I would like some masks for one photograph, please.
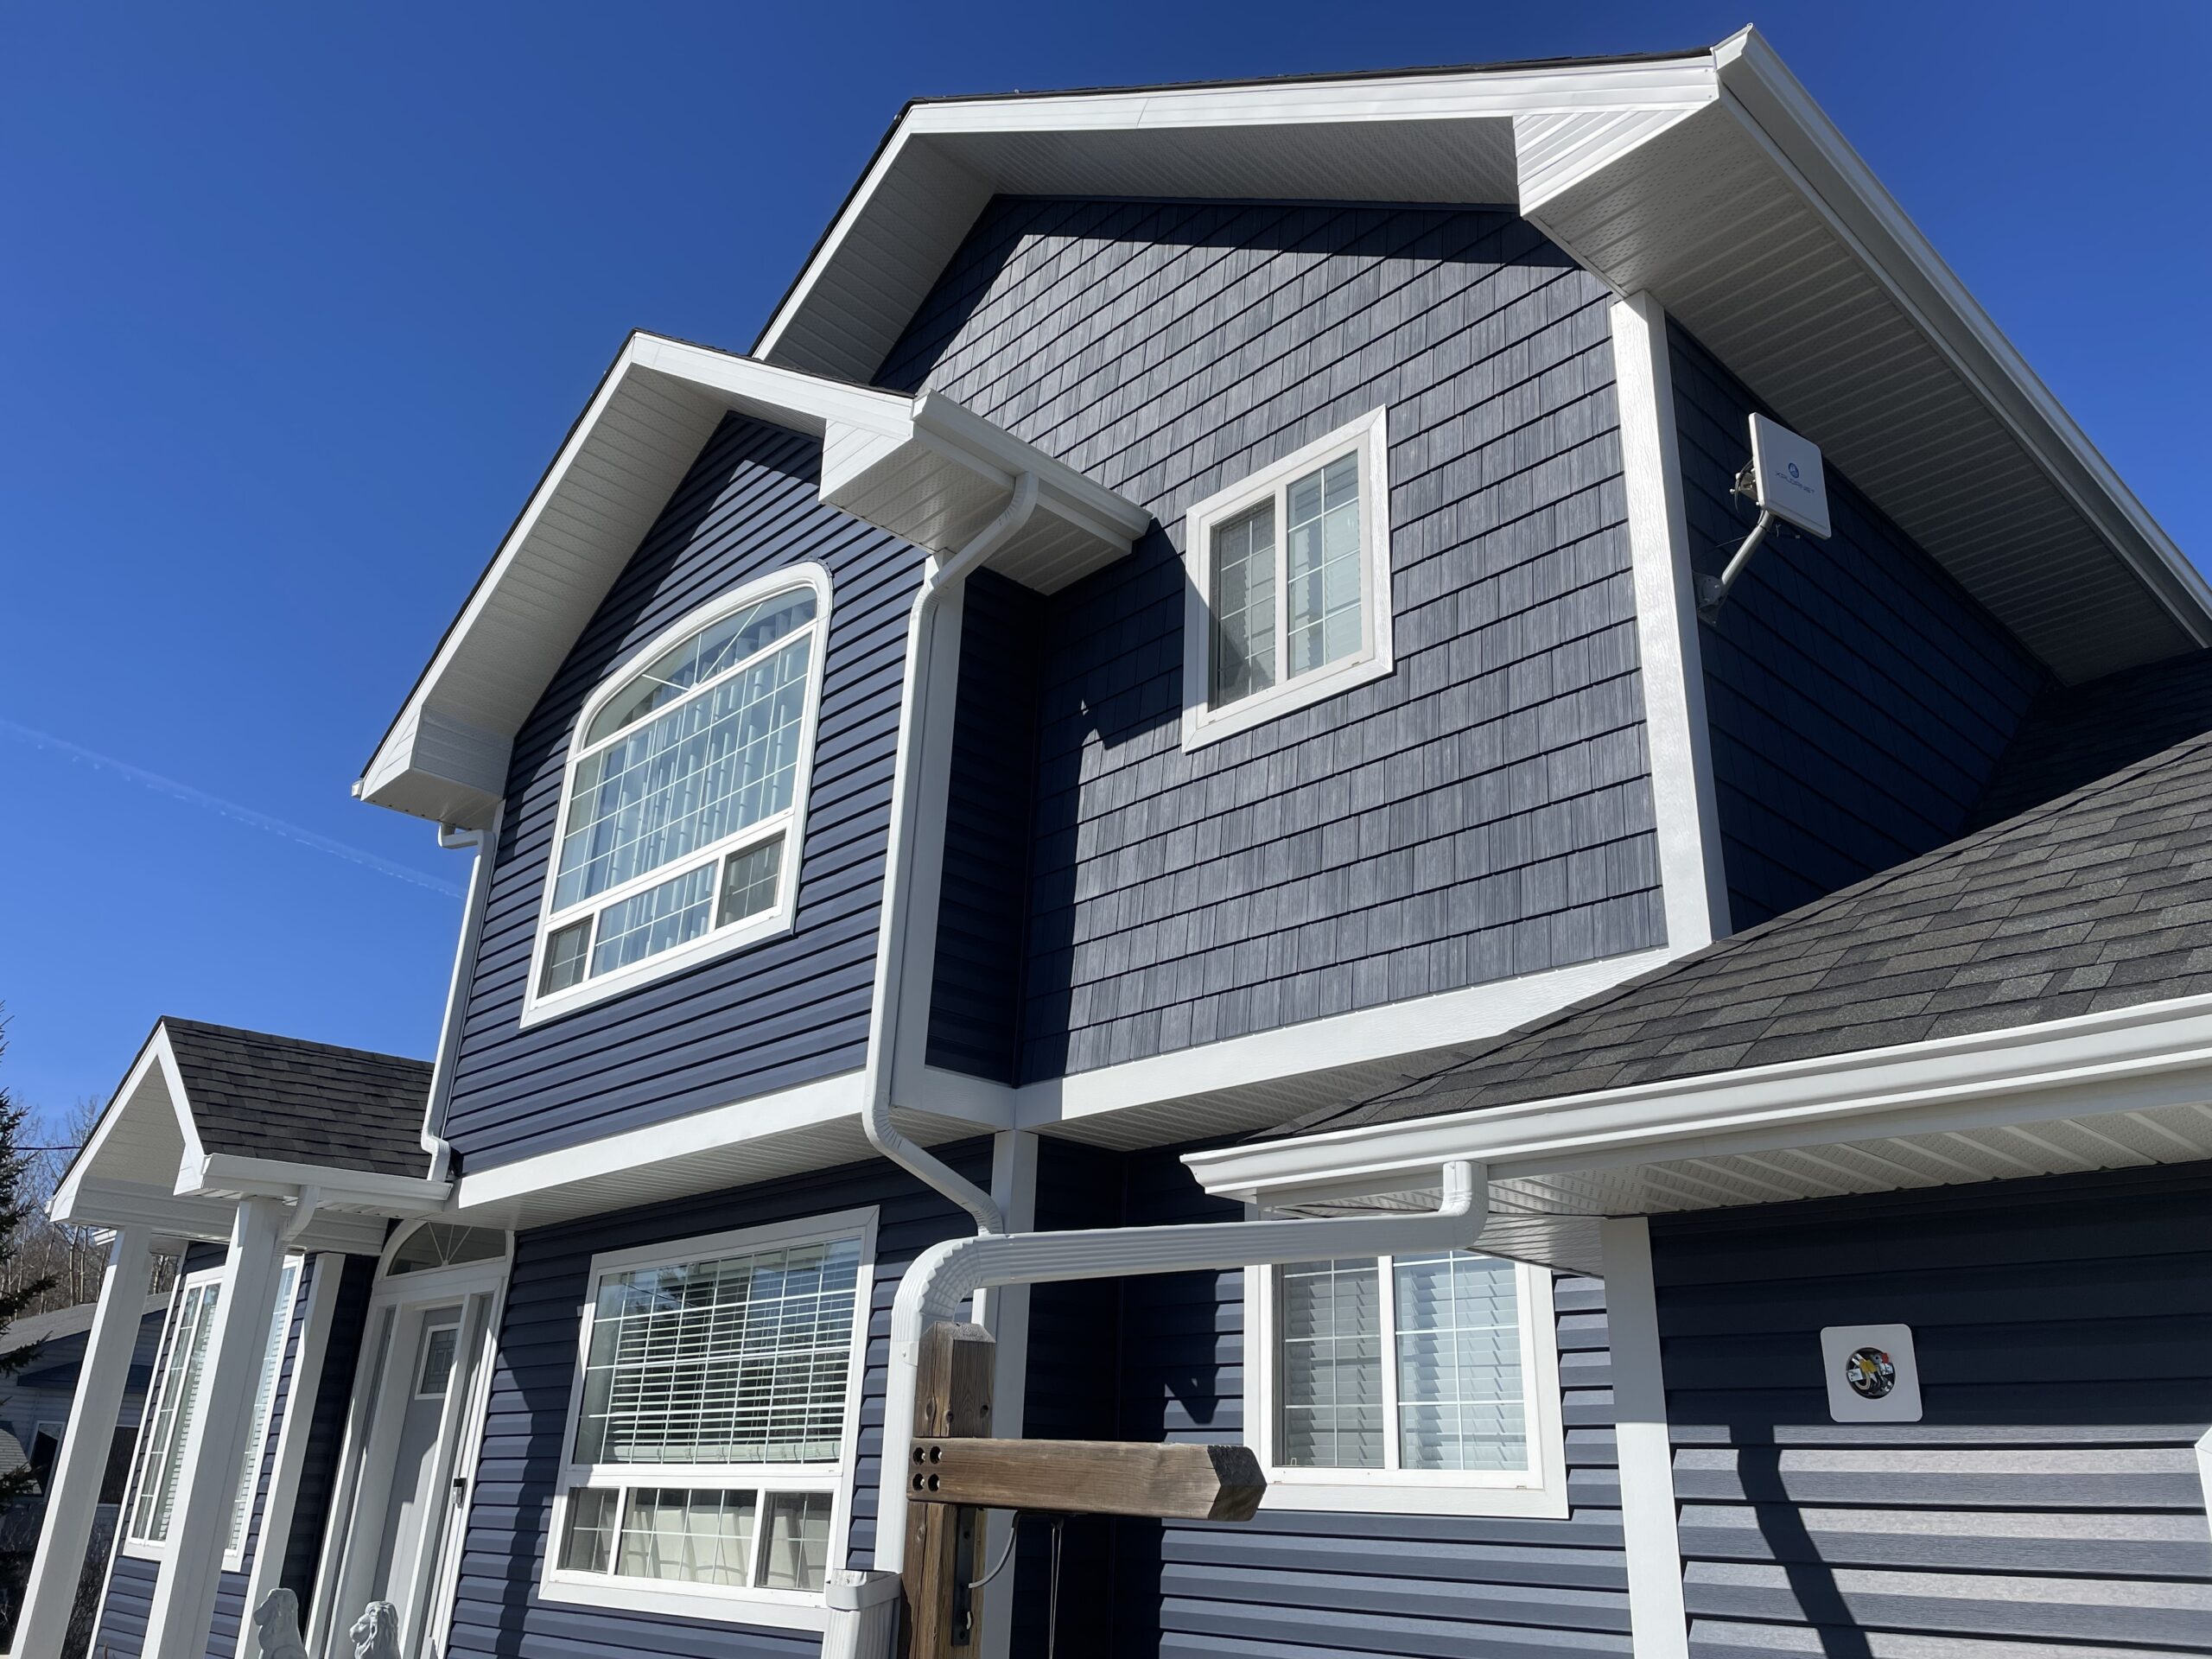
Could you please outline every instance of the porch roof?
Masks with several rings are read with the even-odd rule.
[[[431,1160],[420,1141],[431,1074],[429,1062],[164,1016],[160,1020],[57,1189],[49,1208],[57,1220],[109,1226],[146,1224],[162,1236],[209,1240],[227,1237],[234,1203],[244,1195],[274,1196],[295,1202],[302,1247],[368,1251],[380,1249],[387,1220],[427,1213],[441,1205],[451,1183],[429,1179]]]

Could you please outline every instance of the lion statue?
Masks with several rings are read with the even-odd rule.
[[[297,1598],[291,1590],[280,1588],[272,1591],[252,1613],[263,1659],[309,1659],[299,1630]]]
[[[395,1605],[387,1600],[370,1604],[349,1629],[348,1636],[354,1643],[355,1659],[398,1659],[398,1618]]]

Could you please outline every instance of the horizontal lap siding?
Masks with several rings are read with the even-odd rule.
[[[1130,557],[1050,599],[1045,608],[1020,1076],[1033,1080],[1643,948],[1662,942],[1605,289],[1521,219],[1499,211],[1021,200],[995,202],[883,369],[886,383],[940,391],[1151,510],[1158,524]],[[1188,754],[1179,747],[1184,579],[1178,548],[1188,505],[1382,404],[1389,408],[1395,673]]]
[[[1063,1570],[1060,1650],[1066,1659],[1202,1655],[1279,1659],[1325,1653],[1490,1659],[1515,1655],[1628,1655],[1628,1623],[1602,1283],[1562,1276],[1555,1288],[1572,1512],[1564,1519],[1395,1516],[1268,1510],[1245,1525],[1071,1522]],[[1245,1431],[1243,1274],[1231,1272],[1135,1278],[1105,1286],[1040,1287],[1033,1301],[1027,1425],[1033,1437],[1101,1435],[1142,1441],[1238,1442]],[[1039,1166],[1039,1226],[1152,1225],[1236,1220],[1240,1208],[1204,1198],[1172,1153],[1116,1155],[1047,1141]],[[1039,1651],[1050,1566],[1044,1530],[1033,1527],[1019,1560],[1017,1653]]]
[[[1871,1659],[2028,1659],[2212,1652],[2212,1542],[2193,1446],[2212,1419],[2212,1172],[2202,1166],[1808,1205],[1653,1224],[1654,1257],[1694,1653],[1708,1659],[1757,1655],[1851,1654]],[[1819,1329],[1862,1322],[1911,1325],[1925,1408],[1918,1425],[1840,1425],[1830,1422],[1821,1373]]]
[[[445,1132],[474,1170],[856,1069],[862,1061],[909,602],[921,567],[913,548],[818,503],[820,441],[733,416],[711,438],[518,736],[480,950],[469,992]],[[573,727],[584,699],[653,639],[707,601],[749,581],[810,561],[830,570],[834,594],[794,931],[524,1031],[519,1023]]]
[[[292,1523],[279,1582],[294,1592],[302,1610],[310,1608],[366,1318],[367,1301],[375,1279],[377,1258],[365,1256],[341,1257],[343,1267],[325,1351],[322,1373],[313,1405],[294,1501]]]
[[[973,1230],[966,1214],[879,1160],[518,1236],[493,1376],[484,1437],[467,1521],[448,1653],[520,1659],[684,1655],[686,1659],[793,1659],[819,1651],[819,1637],[800,1632],[541,1601],[536,1592],[545,1551],[576,1357],[580,1311],[589,1297],[588,1267],[593,1255],[874,1205],[878,1219],[849,1560],[858,1567],[872,1560],[891,1305],[902,1270],[928,1244]],[[969,1179],[988,1180],[988,1143],[968,1142],[943,1152]]]
[[[1021,957],[1033,786],[1037,637],[1042,604],[1032,591],[986,570],[971,576],[964,585],[957,712],[950,759],[939,908],[928,1027],[928,1064],[1010,1084],[1015,1082]]]
[[[1834,536],[1824,543],[1785,530],[1758,550],[1715,622],[1700,627],[1713,770],[1734,927],[1749,927],[1955,838],[2046,677],[2012,637],[1832,467],[1826,471]],[[1765,407],[1684,331],[1669,334],[1693,559],[1700,570],[1716,575],[1755,523],[1755,509],[1730,493],[1748,456],[1748,416]]]

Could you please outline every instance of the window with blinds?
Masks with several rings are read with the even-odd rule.
[[[569,1437],[569,1473],[559,1534],[558,1576],[645,1583],[700,1592],[819,1592],[825,1580],[855,1376],[855,1342],[865,1274],[864,1239],[857,1233],[771,1240],[739,1235],[664,1259],[598,1267],[582,1345],[583,1368]]]
[[[1398,1472],[1439,1471],[1524,1474],[1533,1471],[1531,1395],[1522,1268],[1514,1262],[1466,1251],[1294,1263],[1278,1270],[1275,1303],[1274,1464],[1285,1469]]]

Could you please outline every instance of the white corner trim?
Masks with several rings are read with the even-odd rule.
[[[2212,1428],[2196,1443],[2195,1450],[2199,1471],[2201,1491],[2207,1513],[2208,1522],[2212,1522]]]
[[[1243,1274],[1247,1349],[1243,1358],[1248,1400],[1246,1440],[1262,1465],[1268,1484],[1261,1507],[1273,1512],[1315,1512],[1564,1519],[1569,1513],[1555,1307],[1551,1269],[1520,1262],[1514,1264],[1521,1313],[1519,1334],[1531,1468],[1520,1472],[1346,1470],[1281,1466],[1276,1458],[1279,1323],[1274,1266],[1247,1266]]]
[[[1600,1229],[1633,1651],[1638,1659],[1688,1659],[1688,1629],[1664,1378],[1647,1221],[1641,1217],[1602,1221]]]
[[[1297,1024],[1027,1085],[1015,1091],[1018,1127],[1036,1128],[1219,1090],[1275,1082],[1319,1071],[1486,1039],[1661,966],[1677,953],[1659,948]]]
[[[1393,672],[1388,411],[1380,407],[1195,503],[1185,513],[1182,553],[1185,577],[1182,747],[1187,751],[1276,719]],[[1287,580],[1276,582],[1274,591],[1275,682],[1218,709],[1211,705],[1212,602],[1210,548],[1215,526],[1269,501],[1275,501],[1274,556],[1287,568],[1289,529],[1285,492],[1290,481],[1349,453],[1358,457],[1363,639],[1357,653],[1292,677],[1287,659]]]
[[[825,1078],[519,1160],[462,1176],[454,1208],[460,1211],[478,1211],[553,1188],[588,1184],[604,1177],[678,1162],[715,1150],[827,1122],[842,1116],[856,1116],[861,1106],[861,1072],[852,1071]]]
[[[1694,950],[1730,931],[1727,894],[1712,765],[1665,314],[1653,296],[1643,292],[1610,307],[1624,474],[1634,580],[1642,690],[1669,945],[1679,953]]]
[[[1642,1163],[1669,1157],[1713,1156],[1884,1135],[1931,1133],[2212,1100],[2212,995],[2202,995],[1967,1035],[1383,1124],[1186,1154],[1184,1160],[1209,1193],[1241,1198],[1327,1183],[1380,1191],[1407,1175],[1429,1179],[1437,1164],[1458,1158],[1485,1163],[1493,1180]]]

